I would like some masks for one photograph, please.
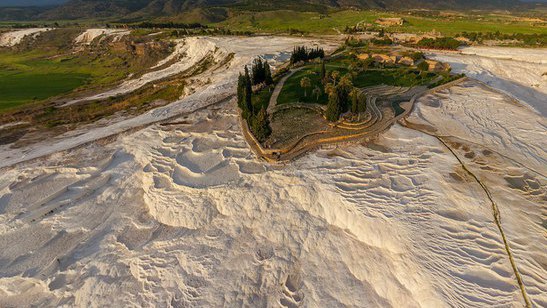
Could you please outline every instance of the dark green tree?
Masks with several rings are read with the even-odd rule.
[[[339,99],[339,103],[341,108],[341,112],[344,112],[348,110],[350,106],[349,98],[350,92],[354,89],[350,74],[346,74],[341,78],[336,86]]]
[[[252,67],[251,65],[252,77],[252,84],[255,85],[259,84],[265,81],[265,71],[264,64],[261,58],[259,57],[253,61]]]
[[[359,112],[359,108],[360,92],[355,88],[350,92],[351,106],[351,112],[355,114]]]
[[[335,90],[330,93],[328,99],[327,109],[325,115],[327,120],[331,122],[335,122],[339,119],[341,112],[340,100],[337,91],[335,87]]]
[[[417,68],[421,70],[422,71],[428,71],[429,69],[429,64],[425,61],[420,62],[417,66]]]
[[[265,109],[263,107],[258,113],[257,115],[252,118],[251,129],[256,138],[261,142],[263,142],[268,138],[271,133],[271,130],[269,122],[269,118]]]
[[[252,95],[252,88],[251,79],[247,66],[245,66],[245,106],[244,110],[245,116],[248,120],[253,114]]]
[[[323,60],[321,63],[321,69],[320,76],[322,81],[324,81],[326,78],[326,70],[325,63]]]
[[[358,104],[358,112],[361,113],[366,111],[366,99],[367,101],[366,95],[362,94],[359,95]]]
[[[300,62],[304,62],[315,59],[319,58],[322,59],[324,58],[325,54],[323,49],[318,47],[310,49],[308,49],[304,46],[297,46],[296,48],[295,46],[291,56],[290,63],[292,64]]]

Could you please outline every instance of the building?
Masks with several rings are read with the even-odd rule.
[[[398,61],[399,64],[409,66],[414,66],[415,62],[414,59],[413,59],[409,57],[401,57]]]
[[[402,26],[404,23],[404,19],[400,18],[379,18],[375,20],[375,23],[380,25],[387,26]]]
[[[370,56],[370,55],[366,53],[361,53],[363,54],[358,54],[357,57],[359,60],[366,60],[371,57]]]
[[[447,63],[443,63],[438,61],[432,60],[425,60],[425,61],[429,66],[429,71],[438,72],[447,71],[451,69],[450,65]]]
[[[392,64],[396,62],[396,57],[394,56],[390,56],[383,54],[373,54],[371,58],[376,62],[379,63],[390,63]]]

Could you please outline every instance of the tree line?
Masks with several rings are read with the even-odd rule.
[[[309,49],[307,47],[303,46],[296,46],[298,47],[294,47],[294,49],[290,59],[290,63],[292,64],[300,62],[305,62],[319,58],[322,59],[325,57],[325,53],[323,49],[318,47]]]
[[[350,73],[341,76],[339,71],[334,71],[327,73],[324,62],[322,62],[321,69],[321,79],[326,93],[328,97],[327,109],[325,113],[325,116],[328,121],[337,122],[342,114],[350,110],[354,115],[365,111],[366,105],[366,97],[359,89],[353,86],[352,77]]]
[[[442,37],[440,38],[424,38],[420,40],[417,44],[418,47],[436,49],[438,49],[455,50],[463,44],[459,41],[451,37]]]
[[[263,107],[259,110],[255,109],[252,99],[254,94],[253,91],[253,85],[260,85],[262,84],[268,86],[273,84],[270,67],[268,63],[260,58],[258,58],[253,61],[251,68],[252,75],[249,71],[249,67],[245,66],[244,73],[239,75],[237,89],[237,98],[238,106],[242,112],[242,116],[247,123],[252,133],[260,142],[264,142],[268,138],[271,133],[271,129],[269,121],[269,117],[265,108]]]
[[[458,35],[468,39],[473,42],[481,43],[485,40],[517,40],[522,42],[523,44],[533,46],[547,46],[547,33],[527,34],[518,33],[508,34],[504,34],[499,31],[495,32],[463,32]]]
[[[171,22],[159,23],[145,22],[141,22],[141,23],[130,25],[129,27],[134,29],[145,28],[172,29],[202,29],[209,28],[207,27],[209,26],[198,23],[177,23]]]

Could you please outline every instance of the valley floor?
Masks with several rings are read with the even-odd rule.
[[[238,123],[237,106],[231,96],[239,68],[261,52],[282,59],[298,40],[260,38],[260,42],[234,38],[201,38],[236,56],[228,70],[204,75],[212,81],[180,101],[126,121],[22,149],[1,148],[0,187],[0,306],[186,306],[324,306],[398,307],[491,306],[522,306],[527,299],[535,306],[547,306],[545,214],[547,210],[547,124],[543,110],[547,95],[539,63],[528,70],[526,79],[508,70],[522,66],[514,60],[500,60],[485,56],[438,54],[434,57],[450,60],[454,68],[497,88],[472,80],[417,100],[413,113],[401,124],[396,124],[372,143],[324,148],[285,165],[271,165],[257,160],[243,137]],[[496,225],[493,202],[499,211],[500,226]],[[114,142],[93,142],[110,135]],[[517,273],[522,279],[522,288],[517,284]],[[125,130],[142,126],[137,132]],[[533,98],[543,98],[543,106]],[[538,112],[522,103],[538,108]]]

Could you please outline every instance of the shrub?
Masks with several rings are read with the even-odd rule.
[[[420,62],[417,66],[418,69],[422,71],[428,71],[429,69],[429,64],[425,61],[421,61],[423,62]]]
[[[392,45],[393,43],[393,41],[389,38],[386,38],[382,39],[372,39],[371,42],[376,45],[384,45],[382,46]]]

